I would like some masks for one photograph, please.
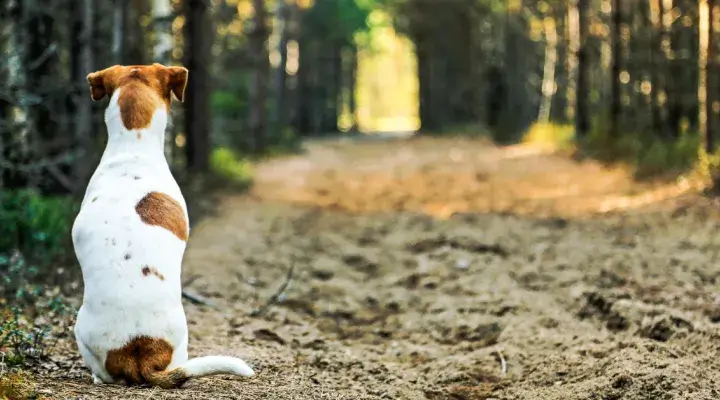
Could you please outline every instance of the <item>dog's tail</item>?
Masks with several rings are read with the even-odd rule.
[[[174,369],[163,371],[148,370],[142,371],[143,378],[150,384],[154,386],[158,386],[165,389],[176,388],[181,386],[190,379],[200,377],[219,374],[227,374],[251,377],[255,375],[251,367],[244,361],[238,358],[226,356],[206,356],[191,359]]]

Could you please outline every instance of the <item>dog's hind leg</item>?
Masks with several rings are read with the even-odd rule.
[[[106,373],[104,368],[102,368],[101,360],[87,347],[78,336],[76,340],[78,347],[86,367],[90,369],[94,384],[114,383],[114,380]]]

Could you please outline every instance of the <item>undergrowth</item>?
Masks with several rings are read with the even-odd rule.
[[[37,385],[30,374],[24,371],[15,371],[10,373],[0,373],[0,399],[5,400],[44,400],[48,398],[37,393],[36,388]]]
[[[46,358],[52,350],[53,335],[65,325],[57,319],[64,319],[70,311],[62,295],[63,286],[78,280],[79,276],[66,266],[73,264],[70,234],[72,222],[77,210],[77,203],[71,198],[42,196],[30,190],[4,190],[0,195],[0,289],[0,369],[8,369],[26,366],[30,362]]]
[[[617,138],[610,138],[605,130],[598,127],[594,128],[586,138],[576,139],[574,133],[574,126],[565,124],[538,124],[533,125],[523,138],[523,142],[530,143],[541,143],[555,146],[559,150],[569,151],[580,157],[586,157],[609,163],[624,163],[632,167],[637,179],[649,179],[660,176],[671,177],[691,172],[699,166],[699,154],[700,136],[694,132],[685,132],[675,139],[663,138],[647,133],[642,134],[638,133],[626,132]]]
[[[238,156],[230,148],[224,147],[217,147],[211,154],[210,164],[211,168],[211,172],[218,176],[226,179],[229,183],[243,187],[248,186],[251,182],[252,170],[249,161]]]

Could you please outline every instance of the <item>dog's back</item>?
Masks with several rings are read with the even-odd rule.
[[[187,69],[176,67],[155,66],[114,67],[88,75],[93,99],[98,100],[106,95],[111,97],[105,116],[108,132],[108,143],[99,165],[90,181],[79,213],[73,226],[72,238],[85,283],[83,303],[78,313],[75,334],[79,349],[96,382],[124,382],[130,384],[147,383],[164,387],[178,386],[191,377],[219,373],[235,373],[248,376],[254,373],[242,360],[229,357],[207,357],[188,361],[187,348],[188,341],[187,326],[181,299],[181,264],[189,233],[189,226],[185,201],[164,157],[164,138],[171,93],[181,100],[187,77]]]

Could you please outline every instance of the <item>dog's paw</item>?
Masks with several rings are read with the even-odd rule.
[[[93,384],[98,385],[104,384],[103,380],[99,377],[97,375],[93,374],[92,376],[93,380]]]

